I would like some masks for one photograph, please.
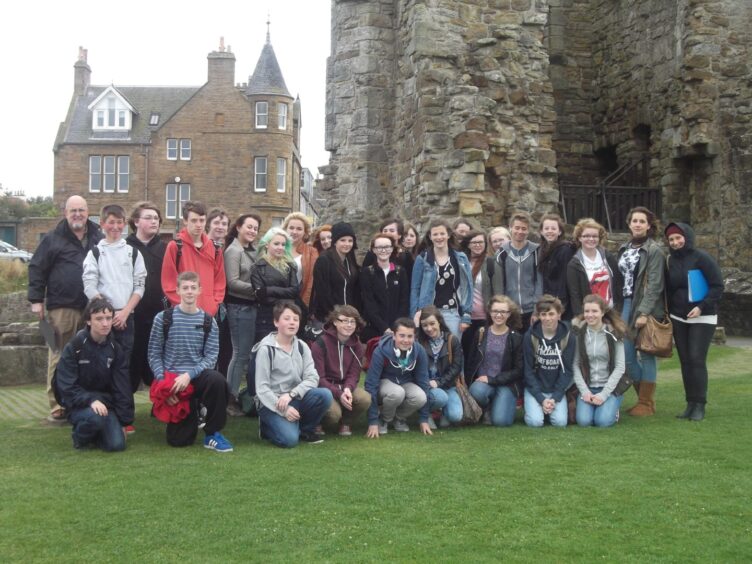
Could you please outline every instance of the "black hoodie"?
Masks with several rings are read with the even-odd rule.
[[[553,338],[547,340],[543,335],[541,322],[537,321],[526,333],[523,341],[524,363],[524,380],[526,390],[532,394],[538,402],[542,403],[545,398],[544,393],[550,393],[557,403],[562,400],[567,390],[573,384],[573,362],[576,344],[574,335],[568,335],[569,330],[563,322],[559,321],[557,331]],[[536,340],[537,347],[533,344]]]
[[[666,285],[669,313],[674,316],[684,319],[693,308],[699,306],[702,315],[715,315],[717,311],[717,306],[724,289],[724,283],[720,269],[716,261],[708,253],[694,248],[695,238],[693,229],[687,223],[668,223],[667,230],[674,225],[684,233],[685,245],[681,249],[675,250],[671,249],[667,264]],[[689,270],[700,270],[708,284],[708,292],[705,298],[701,301],[693,303],[689,301],[688,280],[688,274]]]

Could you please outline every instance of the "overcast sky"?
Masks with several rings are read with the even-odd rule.
[[[87,49],[92,85],[155,86],[199,86],[207,82],[207,53],[218,49],[221,35],[236,57],[236,83],[246,82],[253,71],[265,41],[267,12],[271,21],[271,41],[289,91],[301,98],[303,123],[301,147],[303,165],[317,175],[317,167],[328,163],[328,153],[324,149],[325,71],[330,48],[330,0],[227,0],[217,3],[194,0],[170,2],[135,0],[118,4],[76,0],[65,0],[58,2],[4,2],[0,8],[0,59],[4,75],[0,91],[0,183],[5,188],[24,191],[27,196],[53,195],[53,146],[59,123],[64,120],[72,96],[74,71],[79,45]]]

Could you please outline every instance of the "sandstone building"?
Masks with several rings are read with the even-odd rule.
[[[332,50],[327,67],[327,114],[326,147],[332,154],[318,189],[329,205],[321,212],[325,219],[344,217],[364,228],[388,215],[397,214],[424,224],[429,216],[469,216],[486,227],[506,221],[512,208],[527,209],[536,215],[559,208],[571,223],[583,214],[594,215],[616,231],[624,229],[623,214],[632,204],[647,203],[665,219],[687,221],[695,225],[700,245],[717,255],[724,266],[752,270],[752,48],[752,3],[734,0],[332,0]]]
[[[150,200],[158,205],[167,219],[163,225],[165,233],[173,231],[183,203],[190,199],[203,201],[208,207],[221,206],[233,217],[246,210],[261,213],[264,228],[280,223],[286,214],[299,209],[301,180],[300,147],[301,108],[299,99],[294,99],[288,91],[268,35],[252,76],[246,84],[235,85],[235,55],[221,43],[218,50],[208,54],[208,82],[198,87],[96,86],[90,84],[91,69],[87,63],[86,51],[82,49],[74,68],[74,91],[67,117],[60,127],[54,147],[54,200],[61,208],[69,195],[80,194],[87,198],[92,217],[106,203],[119,203],[127,209],[140,200]]]

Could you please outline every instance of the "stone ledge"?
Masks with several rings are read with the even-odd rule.
[[[9,386],[27,384],[46,384],[48,349],[44,346],[0,346],[0,386]]]

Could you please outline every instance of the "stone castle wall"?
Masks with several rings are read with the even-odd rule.
[[[556,157],[551,145],[555,119],[553,91],[548,75],[548,57],[543,42],[548,10],[546,1],[527,0],[459,2],[451,0],[416,2],[401,0],[333,0],[332,54],[328,63],[326,148],[333,152],[329,166],[320,169],[324,175],[319,194],[329,203],[323,214],[330,218],[344,218],[365,229],[385,217],[398,214],[424,225],[431,217],[464,215],[487,227],[500,222],[516,207],[540,214],[553,208],[557,202]]]

